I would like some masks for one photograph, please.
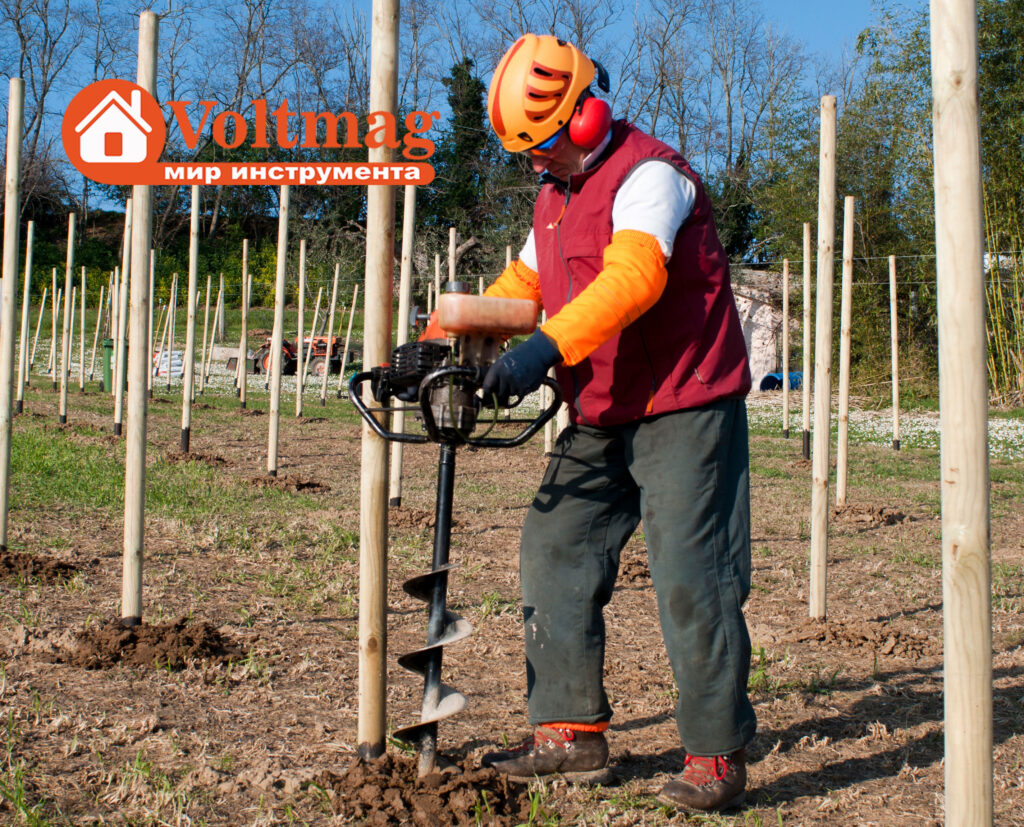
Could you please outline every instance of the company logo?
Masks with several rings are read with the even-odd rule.
[[[401,137],[393,114],[375,111],[366,117],[361,141],[359,119],[351,112],[291,112],[286,99],[272,111],[266,100],[253,101],[253,129],[240,112],[225,110],[214,114],[217,103],[203,100],[193,118],[189,113],[190,101],[168,101],[172,124],[176,125],[187,148],[196,149],[209,123],[211,140],[227,151],[246,144],[255,149],[271,149],[267,126],[272,125],[273,142],[281,149],[350,149],[387,147],[401,152],[402,162],[160,162],[168,135],[162,108],[148,92],[130,81],[110,79],[89,84],[72,99],[62,121],[62,138],[67,156],[76,169],[92,181],[121,185],[159,185],[189,183],[233,185],[297,184],[313,185],[428,184],[434,177],[433,167],[423,162],[435,152],[432,140],[421,137],[439,116],[439,112],[412,112],[403,120],[404,132]]]

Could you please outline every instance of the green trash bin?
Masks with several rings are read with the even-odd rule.
[[[113,338],[104,338],[102,341],[102,378],[100,390],[103,391],[113,387],[112,376]]]

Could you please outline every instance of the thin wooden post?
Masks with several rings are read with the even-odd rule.
[[[242,262],[242,282],[241,329],[239,347],[239,380],[238,391],[241,409],[245,409],[246,405],[247,378],[248,372],[248,349],[247,342],[248,332],[247,327],[251,285],[248,270],[248,258],[249,246],[248,239],[243,239]]]
[[[297,337],[296,394],[296,418],[302,417],[303,387],[305,359],[304,324],[304,306],[306,282],[306,239],[301,239],[299,255],[299,279],[297,305]]]
[[[455,227],[450,227],[449,232],[448,272],[448,282],[456,281],[456,248],[457,236]],[[435,284],[435,300],[439,302],[439,298],[441,291],[440,284]]]
[[[58,320],[61,308],[62,288],[58,288],[56,268],[52,268],[52,294],[55,298],[51,311],[51,347],[48,368],[51,378],[52,390],[57,391],[57,332]]]
[[[987,387],[981,172],[979,147],[977,9],[973,0],[931,0],[931,16],[935,214],[938,294],[941,500],[943,568],[945,753],[945,820],[948,825],[991,825],[993,820],[993,734],[989,487],[987,440]]]
[[[434,280],[433,289],[435,294],[440,293],[440,254],[435,252]],[[427,295],[428,307],[428,313],[430,312],[431,292],[430,286],[428,285]]]
[[[116,436],[121,436],[123,423],[125,379],[127,368],[127,340],[132,239],[133,205],[126,202],[124,241],[122,256],[121,279],[118,296],[119,303],[118,322],[114,346],[115,350],[114,393],[115,398],[113,431]]]
[[[167,366],[166,377],[166,385],[168,394],[171,389],[171,366],[173,357],[176,322],[178,279],[178,274],[174,273],[172,278],[171,299],[168,322],[169,323],[168,332]]]
[[[67,420],[67,405],[68,377],[70,370],[71,348],[71,330],[70,319],[73,302],[71,295],[73,287],[73,274],[76,213],[71,212],[69,216],[68,235],[68,243],[66,259],[62,338],[61,362],[60,397],[58,413],[60,424],[65,424]]]
[[[28,369],[29,365],[28,352],[29,323],[31,276],[34,236],[34,221],[30,220],[27,225],[26,238],[25,271],[24,279],[19,347],[18,380],[16,399],[16,412],[20,414],[23,410],[24,388],[28,380]]]
[[[825,95],[821,100],[817,274],[816,340],[815,353],[814,399],[815,407],[812,470],[811,558],[810,565],[810,617],[820,619],[826,616],[826,597],[828,534],[828,503],[831,397],[832,316],[833,305],[835,190],[836,103],[835,96]]]
[[[349,316],[345,341],[343,350],[341,375],[339,377],[338,390],[337,392],[339,399],[341,395],[345,367],[347,364],[354,318],[357,306],[359,286],[357,283],[354,288],[352,303],[349,312]],[[370,364],[366,359],[364,349],[364,364]]]
[[[890,312],[891,338],[892,409],[893,435],[892,446],[895,451],[900,451],[900,423],[899,390],[898,328],[898,314],[896,280],[896,255],[889,255]]]
[[[154,370],[158,373],[160,365],[162,364],[168,330],[170,322],[170,296],[168,302],[165,308],[167,312],[163,319],[163,328],[158,349],[156,355]]]
[[[147,328],[148,332],[147,339],[147,356],[149,367],[146,380],[148,397],[152,398],[153,393],[152,388],[153,378],[152,361],[154,349],[154,325],[153,320],[155,281],[155,251],[151,247],[149,257],[149,308]]]
[[[328,315],[328,350],[330,355],[331,345],[333,341],[334,323],[340,271],[340,265],[336,262],[332,288],[331,298]],[[320,400],[321,406],[325,406],[327,391],[330,362],[328,358],[324,372],[321,377]],[[347,351],[343,356],[339,375],[344,376]]]
[[[783,259],[782,288],[782,362],[783,384],[783,416],[782,425],[784,438],[788,439],[790,435],[789,423],[790,419],[790,396],[789,361],[789,259]]]
[[[98,340],[103,318],[104,304],[104,292],[106,285],[101,284],[101,290],[99,298],[96,325],[92,350],[89,375],[89,382],[93,381]]]
[[[802,385],[802,455],[804,460],[810,460],[810,456],[811,356],[811,225],[806,221],[803,225],[803,309],[802,324],[803,348]]]
[[[225,309],[224,305],[225,285],[224,275],[221,271],[219,275],[219,287],[218,296],[219,296],[217,309],[220,314],[215,313],[215,318],[219,318],[219,327],[216,328],[217,332],[216,341],[224,341],[225,337]]]
[[[411,300],[412,264],[413,245],[415,232],[416,190],[415,185],[406,185],[404,190],[402,242],[400,268],[399,298],[396,339],[396,345],[401,346],[409,342],[409,317]],[[391,443],[390,452],[389,491],[389,507],[400,507],[402,490],[403,442],[396,441]],[[405,412],[401,408],[393,417],[392,428],[394,432],[404,433]]]
[[[844,201],[844,225],[841,303],[838,420],[836,488],[836,508],[846,508],[849,452],[849,410],[852,301],[854,224],[855,198],[847,195]]]
[[[308,376],[310,360],[309,355],[312,350],[312,343],[314,338],[317,334],[317,324],[319,320],[319,311],[321,306],[323,291],[323,286],[321,285],[318,290],[314,313],[310,325],[309,332],[310,345],[307,350],[304,364],[303,377],[304,382]],[[329,372],[330,363],[332,354],[331,350],[332,346],[330,338],[330,333],[328,333],[326,371]]]
[[[212,337],[209,343],[209,349],[204,360],[202,354],[200,358],[200,370],[205,373],[206,381],[208,381],[211,369],[214,344]],[[218,300],[216,305],[213,323],[213,328],[216,328],[217,324],[222,314],[221,308],[225,308],[223,293],[223,289],[219,289],[218,294]]]
[[[434,285],[428,283],[427,287],[426,310],[428,317],[432,313],[433,307]]]
[[[10,455],[11,451],[14,342],[14,327],[19,249],[19,234],[21,154],[24,125],[24,81],[20,78],[11,78],[9,84],[9,99],[7,115],[7,134],[5,164],[5,198],[2,264],[2,292],[0,296],[0,551],[7,552],[7,537],[10,490]]]
[[[275,309],[272,338],[271,352],[270,403],[267,471],[270,476],[277,477],[277,465],[280,407],[284,311],[286,284],[288,218],[290,197],[290,185],[283,185],[280,190],[280,201],[277,246],[277,259],[275,289]]]
[[[512,245],[506,245],[505,256],[505,266],[506,268],[510,266],[512,262]]]
[[[204,303],[204,321],[202,347],[200,353],[205,357],[208,342],[209,326],[209,316],[211,285],[211,275],[208,273]],[[205,370],[201,369],[199,373],[199,391],[201,395],[205,390]]]
[[[385,752],[386,710],[386,659],[387,523],[388,445],[364,423],[362,435],[360,517],[359,648],[359,709],[357,731],[357,751],[364,759],[378,757]],[[363,364],[378,365],[388,361],[391,340],[391,298],[393,277],[395,192],[392,187],[368,186]],[[398,23],[399,0],[373,0],[372,9],[370,112],[397,112]],[[394,153],[386,145],[369,149],[369,162],[389,162]]]
[[[152,190],[150,186],[134,185],[132,197],[133,215],[132,238],[131,318],[128,374],[129,386],[126,445],[125,484],[124,555],[122,597],[122,623],[131,626],[141,623],[142,595],[142,565],[144,533],[147,389],[146,374],[152,356],[147,352],[149,307],[148,253],[152,247]],[[147,11],[140,14],[137,84],[152,95],[156,94],[156,66],[158,19],[154,12]]]
[[[84,392],[85,386],[85,346],[86,324],[86,267],[82,266],[80,271],[81,289],[80,298],[81,302],[80,323],[80,347],[79,388],[80,392]]]
[[[68,345],[69,356],[68,373],[67,381],[70,387],[70,378],[73,365],[76,313],[78,297],[78,287],[73,282],[70,306],[69,338]]]
[[[187,285],[187,310],[185,351],[183,357],[183,378],[180,450],[184,453],[189,453],[190,447],[191,414],[193,391],[195,376],[195,323],[198,283],[198,255],[200,187],[194,184],[191,189],[188,284]],[[202,371],[204,352],[200,356],[200,371]]]
[[[29,358],[28,369],[26,372],[26,384],[30,384],[30,375],[31,369],[34,364],[36,350],[41,329],[41,323],[46,307],[47,292],[48,288],[44,286],[38,318],[34,336],[32,350]]]

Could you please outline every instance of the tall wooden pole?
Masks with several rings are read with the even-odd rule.
[[[400,346],[409,342],[409,323],[413,246],[415,230],[416,186],[406,185],[404,189],[402,242],[400,270],[399,298],[396,345]],[[389,495],[389,507],[401,507],[402,485],[403,443],[396,441],[391,444]],[[405,410],[400,410],[394,415],[392,427],[395,432],[404,433]]]
[[[247,358],[248,354],[247,340],[248,334],[247,328],[250,293],[251,288],[248,270],[248,252],[249,246],[248,239],[243,239],[242,262],[242,281],[241,328],[239,348],[239,357],[240,366],[238,390],[241,410],[246,408],[246,401],[248,362]]]
[[[22,305],[19,356],[18,379],[16,398],[16,412],[20,414],[23,410],[24,388],[28,380],[29,355],[28,348],[31,277],[34,235],[34,221],[30,220],[27,225],[26,240],[25,269]]]
[[[330,304],[328,315],[327,337],[329,343],[333,342],[334,323],[340,272],[340,265],[336,262]],[[321,377],[320,400],[321,407],[326,405],[326,399],[330,362],[328,358],[324,372]],[[344,377],[346,356],[344,353],[339,373]],[[327,351],[332,351],[330,343]]]
[[[41,328],[41,322],[45,312],[48,287],[44,286],[38,318],[33,339],[33,343],[26,372],[26,384],[30,384],[30,373],[33,366]]]
[[[364,758],[378,757],[385,751],[386,710],[386,607],[388,455],[386,441],[375,435],[365,423],[362,436],[361,487],[359,618],[359,710],[357,732],[357,751]],[[391,289],[393,277],[393,250],[395,195],[392,187],[370,186],[368,190],[365,283],[364,365],[380,365],[388,360],[391,341]],[[370,112],[395,113],[397,108],[398,24],[399,0],[373,0],[372,13]],[[389,162],[393,152],[386,146],[369,149],[369,162]]]
[[[347,364],[354,318],[357,308],[359,286],[357,283],[354,288],[352,302],[349,312],[347,331],[343,350],[342,361],[342,367],[339,377],[337,392],[339,399],[341,395],[345,368]],[[364,350],[364,364],[370,364],[366,359]]]
[[[828,542],[828,501],[831,399],[832,322],[833,302],[835,192],[836,98],[827,94],[821,100],[817,274],[816,341],[815,352],[814,399],[815,410],[813,439],[810,583],[810,617],[824,619],[826,612],[826,574]]]
[[[81,301],[80,324],[80,347],[79,388],[80,392],[84,392],[85,384],[85,355],[86,317],[86,267],[82,265],[80,273],[81,289],[80,293]]]
[[[208,274],[207,279],[204,306],[204,321],[202,347],[200,353],[205,356],[208,342],[209,326],[209,316],[211,283],[211,275]],[[205,370],[201,369],[199,373],[199,393],[202,394],[205,390]]]
[[[977,11],[974,0],[931,0],[931,15],[935,208],[938,295],[941,489],[943,567],[945,752],[945,817],[947,825],[991,825],[993,818],[993,737],[989,487],[987,440],[987,388],[981,173],[979,145]]]
[[[847,501],[848,464],[849,454],[849,411],[852,302],[854,223],[855,198],[847,195],[844,201],[844,226],[841,301],[838,421],[836,487],[836,508],[845,508]]]
[[[803,225],[803,313],[802,317],[803,355],[802,378],[802,455],[804,460],[810,460],[811,353],[811,225],[806,221]]]
[[[187,300],[186,340],[183,364],[183,380],[180,449],[183,453],[188,453],[190,446],[191,417],[193,390],[195,379],[195,323],[198,283],[198,255],[200,187],[194,184],[191,189],[191,198]],[[204,352],[200,357],[200,372],[203,367]]]
[[[123,582],[121,611],[123,624],[131,626],[141,623],[142,595],[142,564],[144,535],[147,378],[151,357],[147,352],[149,308],[148,254],[152,247],[152,187],[135,184],[132,196],[133,221],[132,232],[131,324],[128,373],[129,389],[127,413]],[[152,95],[156,95],[156,67],[158,19],[154,12],[147,11],[140,14],[137,84]]]
[[[305,356],[304,329],[304,305],[306,282],[306,239],[301,239],[299,257],[299,280],[297,306],[297,349],[296,382],[296,418],[302,417],[302,405]]]
[[[89,381],[92,382],[94,377],[96,353],[97,347],[104,311],[104,292],[106,285],[101,284],[101,290],[98,304],[97,317],[91,356],[89,376]]]
[[[76,213],[69,213],[68,244],[66,259],[63,318],[61,358],[61,368],[59,414],[59,422],[63,424],[67,423],[67,407],[68,377],[70,370],[71,348],[71,337],[70,320],[72,300],[75,229]]]
[[[2,293],[0,297],[0,551],[7,551],[7,535],[10,491],[10,457],[11,451],[14,330],[17,273],[19,253],[19,233],[21,154],[24,123],[24,81],[20,78],[11,78],[9,84],[9,99],[7,115],[7,134],[5,164],[5,198],[2,264]]]
[[[896,259],[895,255],[889,255],[890,312],[891,338],[892,409],[893,435],[892,446],[895,451],[900,451],[900,423],[899,390],[898,330],[898,313],[896,279]]]
[[[290,198],[290,185],[282,185],[280,192],[280,202],[277,247],[277,263],[275,287],[275,309],[272,338],[271,353],[270,402],[267,471],[270,476],[276,477],[278,446],[280,408],[284,311],[286,284],[288,218]]]
[[[788,439],[790,435],[790,399],[789,360],[789,260],[785,258],[783,262],[782,313],[782,362],[783,384],[783,420],[782,425],[784,438]]]

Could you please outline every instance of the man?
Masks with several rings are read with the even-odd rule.
[[[556,772],[571,780],[596,784],[610,779],[606,736],[611,710],[603,687],[604,607],[612,596],[622,548],[642,519],[663,634],[679,692],[676,723],[687,754],[683,773],[660,790],[659,799],[682,809],[721,810],[742,803],[746,779],[744,749],[757,725],[746,691],[751,646],[742,612],[750,580],[748,451],[745,397],[751,385],[745,345],[730,286],[728,265],[701,181],[677,152],[622,120],[612,120],[610,108],[589,89],[597,71],[601,90],[608,91],[606,72],[573,46],[553,37],[527,34],[512,46],[495,69],[487,100],[490,122],[507,150],[528,152],[543,185],[536,201],[532,230],[518,258],[489,289],[489,295],[536,299],[547,309],[548,320],[530,339],[501,356],[485,377],[484,394],[502,400],[534,390],[553,365],[569,406],[571,426],[562,433],[522,530],[521,555],[529,714],[536,734],[517,749],[484,755],[483,763],[520,780]]]

